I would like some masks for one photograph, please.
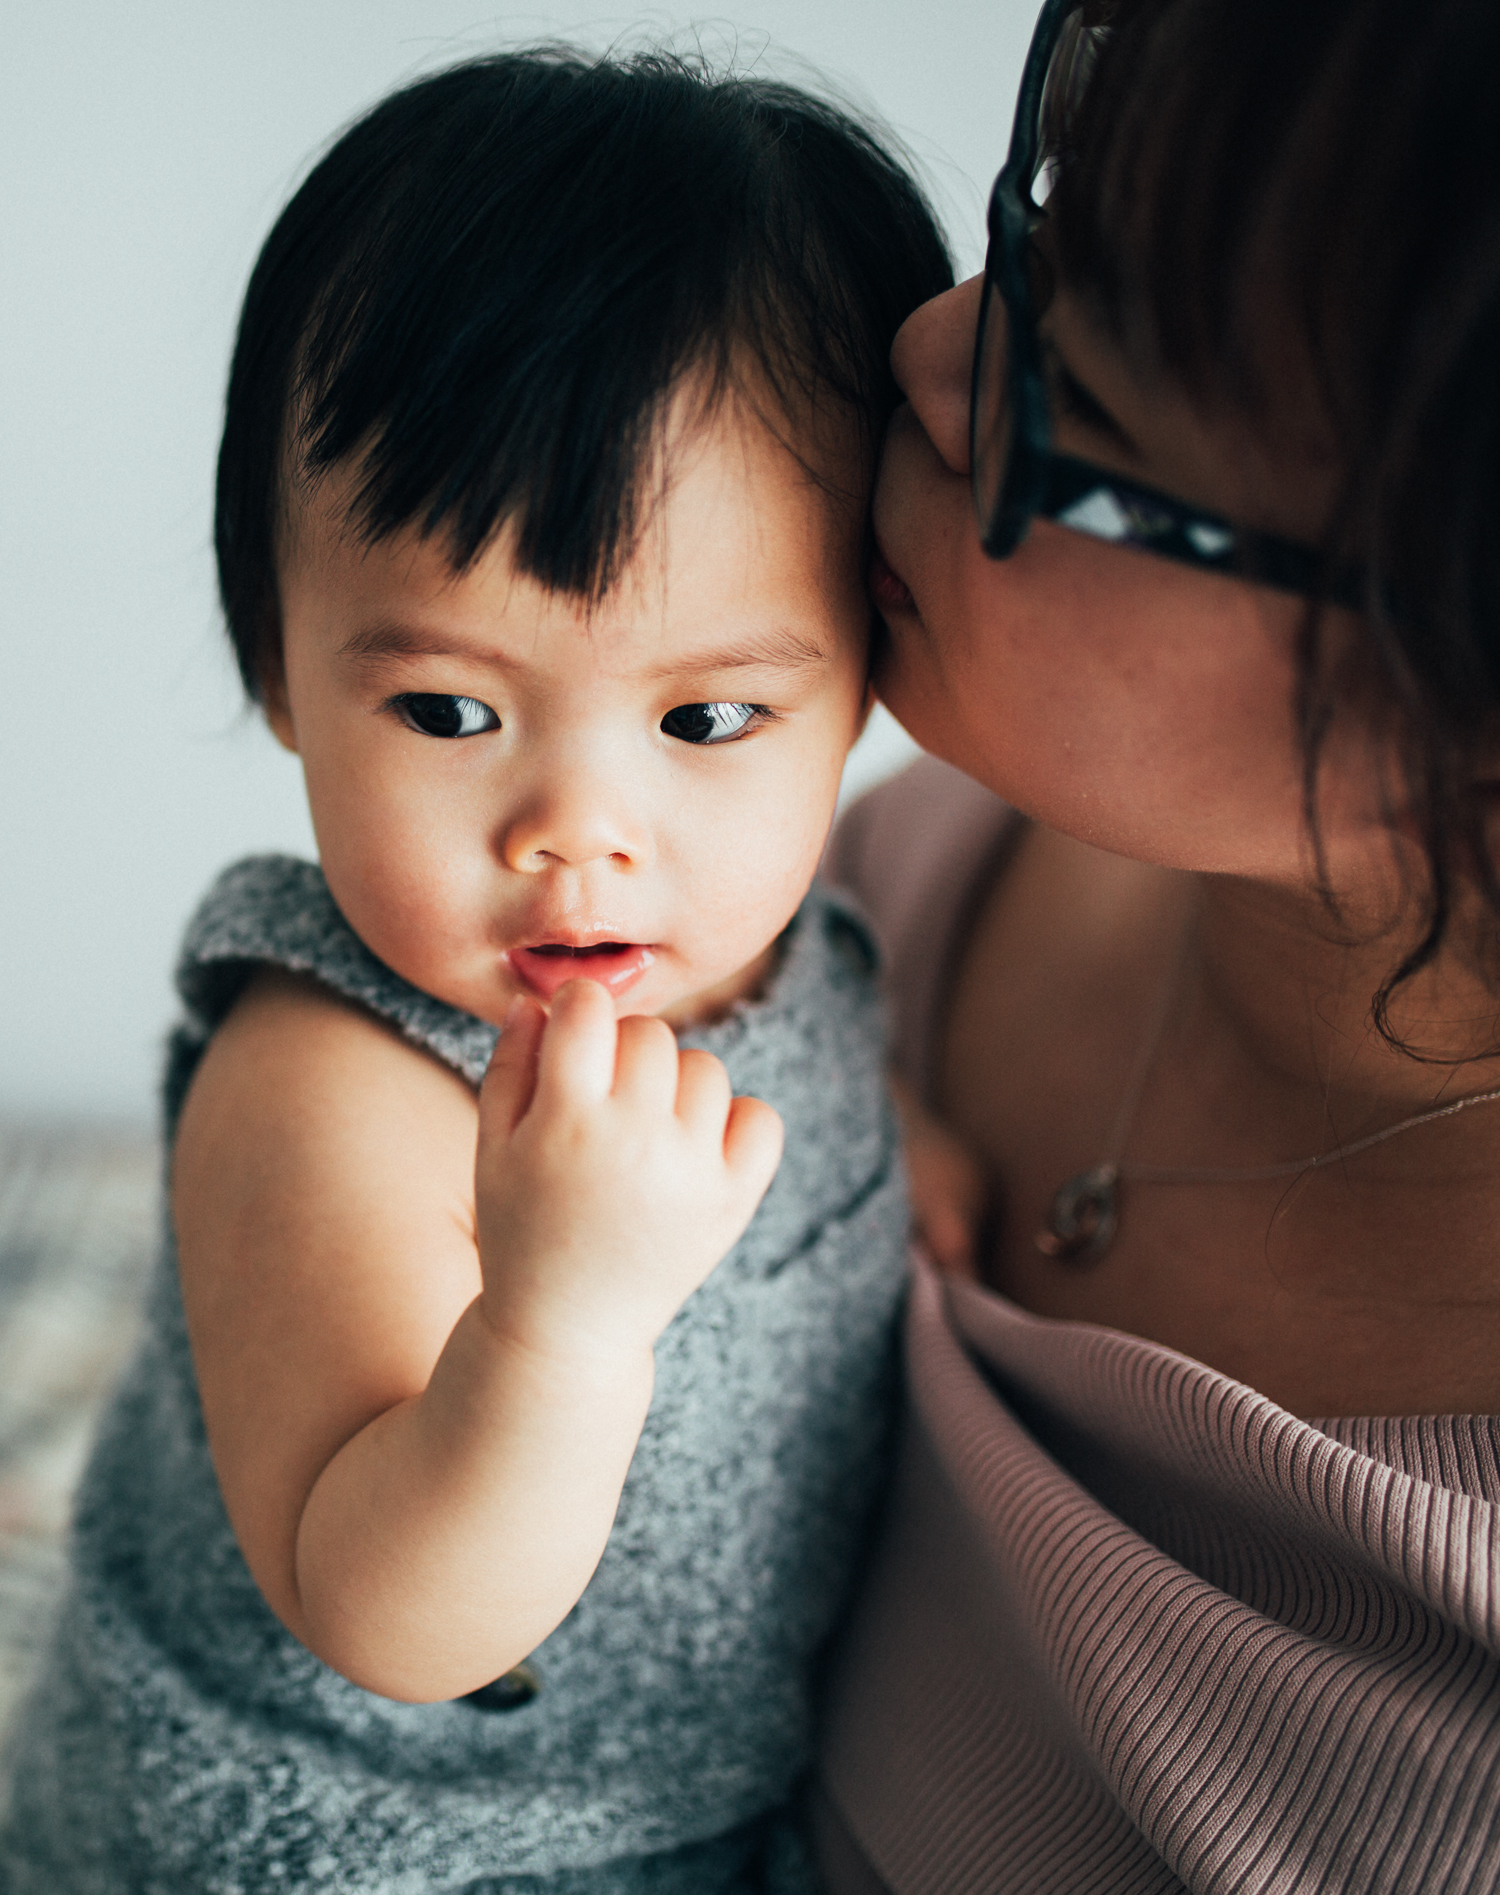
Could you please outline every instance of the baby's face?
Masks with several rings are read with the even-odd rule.
[[[548,998],[568,979],[585,974],[611,991],[619,1013],[661,1013],[678,1025],[704,1018],[755,986],[812,876],[830,823],[845,755],[863,723],[868,616],[855,508],[835,505],[769,431],[740,407],[726,402],[713,419],[677,439],[667,489],[628,568],[593,613],[517,571],[505,532],[462,576],[454,576],[443,543],[408,532],[367,549],[344,526],[349,488],[333,478],[299,505],[281,575],[284,669],[267,687],[267,715],[278,737],[301,755],[323,870],[343,913],[371,950],[414,985],[497,1024],[518,993]],[[853,430],[821,463],[846,492],[862,488]]]

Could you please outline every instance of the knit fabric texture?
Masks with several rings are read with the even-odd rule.
[[[685,1306],[658,1344],[656,1389],[606,1552],[582,1600],[532,1657],[541,1692],[514,1710],[396,1703],[365,1692],[322,1664],[285,1631],[258,1593],[229,1525],[208,1454],[169,1232],[150,1293],[147,1341],[108,1412],[76,1504],[71,1589],[48,1662],[10,1741],[10,1807],[0,1839],[0,1890],[22,1895],[258,1895],[303,1889],[357,1895],[616,1895],[808,1890],[813,1884],[791,1808],[809,1756],[811,1673],[848,1591],[884,1460],[907,1224],[898,1137],[884,1091],[881,1019],[870,934],[843,899],[815,887],[790,926],[769,992],[683,1040],[723,1059],[735,1090],[771,1101],[787,1125],[783,1165],[745,1235]],[[172,1043],[166,1087],[168,1136],[202,1050],[257,964],[299,969],[365,1006],[477,1084],[496,1041],[494,1029],[414,989],[374,958],[348,927],[314,864],[262,856],[228,870],[191,922],[177,979],[187,1014]]]

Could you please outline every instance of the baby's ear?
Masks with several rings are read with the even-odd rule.
[[[260,705],[267,724],[279,743],[292,754],[298,754],[298,745],[288,699],[280,622],[278,617],[264,629],[260,643],[258,669]]]

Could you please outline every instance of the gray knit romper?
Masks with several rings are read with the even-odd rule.
[[[0,1888],[8,1895],[377,1895],[697,1895],[813,1886],[791,1809],[808,1756],[812,1673],[849,1589],[883,1462],[893,1377],[892,1325],[903,1282],[906,1215],[897,1136],[883,1090],[882,1036],[869,933],[838,897],[816,888],[794,919],[770,993],[684,1040],[724,1059],[735,1090],[769,1100],[786,1121],[785,1159],[746,1235],[684,1307],[658,1344],[655,1394],[605,1554],[582,1600],[531,1658],[540,1692],[506,1710],[505,1695],[415,1707],[368,1694],[323,1665],[286,1632],[258,1594],[227,1520],[207,1451],[170,1238],[151,1287],[147,1341],[107,1414],[77,1501],[72,1581],[45,1669],[10,1742],[11,1804],[0,1838]],[[202,1050],[257,962],[304,971],[366,1006],[476,1084],[494,1047],[494,1029],[414,989],[375,959],[346,925],[315,865],[265,856],[232,867],[213,888],[189,929],[177,981],[188,1012],[174,1038],[167,1083],[168,1136]]]

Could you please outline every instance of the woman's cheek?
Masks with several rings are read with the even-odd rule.
[[[950,734],[975,681],[984,689],[983,667],[973,665],[974,649],[982,642],[990,604],[981,596],[988,573],[973,571],[975,564],[991,567],[979,547],[967,479],[951,473],[913,418],[891,431],[873,507],[876,533],[884,557],[911,594],[911,607],[894,607],[884,614],[888,631],[875,665],[876,688],[884,702],[919,741],[926,741],[932,720],[941,716],[943,730]]]
[[[934,604],[966,536],[977,539],[967,477],[954,474],[943,461],[908,406],[895,415],[884,447],[873,504],[874,531],[886,560],[911,591],[924,618],[928,603]]]

